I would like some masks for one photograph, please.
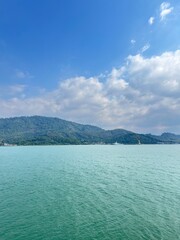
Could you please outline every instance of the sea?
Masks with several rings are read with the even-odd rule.
[[[68,145],[66,146],[26,146],[0,147],[0,240],[142,240],[180,240],[180,145],[83,145],[76,146]]]

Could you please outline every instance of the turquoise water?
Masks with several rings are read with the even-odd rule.
[[[127,146],[123,145],[111,146],[97,146],[63,146],[29,147],[0,147],[0,240],[93,240],[128,240],[155,239],[180,240],[180,145],[149,145]]]

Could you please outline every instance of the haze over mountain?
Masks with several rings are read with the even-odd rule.
[[[129,131],[122,129],[109,130],[105,130],[95,126],[78,124],[78,123],[71,122],[56,118],[37,116],[30,117],[20,117],[0,119],[0,139],[1,145],[7,144],[26,145],[36,145],[71,144],[111,144],[115,142],[125,144],[146,144],[169,143],[180,143],[180,136],[173,134],[165,133],[160,136],[155,136],[148,134],[140,134]]]

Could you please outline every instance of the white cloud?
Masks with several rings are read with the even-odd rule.
[[[148,43],[142,47],[141,52],[142,53],[146,51],[150,48],[150,44]]]
[[[150,58],[145,58],[140,55],[132,56],[128,57],[129,64],[127,69],[129,73],[128,79],[129,79],[131,86],[135,87],[139,89],[140,88],[149,92],[152,91],[155,95],[155,93],[159,95],[166,96],[175,96],[179,94],[180,90],[180,72],[178,71],[178,67],[180,63],[180,50],[173,52],[166,52],[159,56],[154,56]]]
[[[124,68],[120,68],[120,69],[113,68],[110,74],[109,73],[109,78],[107,78],[107,85],[106,85],[108,89],[108,90],[112,90],[115,89],[113,90],[120,92],[118,91],[123,90],[127,88],[128,86],[128,82],[127,82],[123,79],[122,78],[123,73],[125,70]]]
[[[22,89],[17,87],[17,96],[7,99],[1,99],[0,104],[0,117],[24,115],[41,115],[54,116],[82,123],[88,123],[111,129],[118,127],[140,132],[154,132],[169,131],[180,132],[180,95],[180,73],[179,69],[180,63],[180,50],[172,52],[166,52],[161,55],[146,58],[139,54],[127,57],[127,62],[121,67],[112,69],[111,73],[107,74],[103,78],[95,77],[88,78],[82,77],[71,78],[60,82],[57,88],[50,92],[44,91],[41,95],[34,97],[27,97],[23,99],[19,97],[18,92]]]
[[[148,21],[149,25],[153,25],[155,20],[155,18],[154,17],[150,17]]]
[[[163,2],[160,6],[160,17],[161,21],[165,19],[167,15],[168,15],[173,11],[173,7],[171,7],[169,2]]]

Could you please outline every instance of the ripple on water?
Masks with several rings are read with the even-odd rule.
[[[26,240],[37,239],[57,240],[62,239],[89,240],[94,239],[121,240],[154,240],[176,240],[180,239],[180,171],[180,151],[179,146],[125,146],[121,145],[117,147],[111,146],[83,146],[10,148],[6,151],[0,152],[0,239]]]

